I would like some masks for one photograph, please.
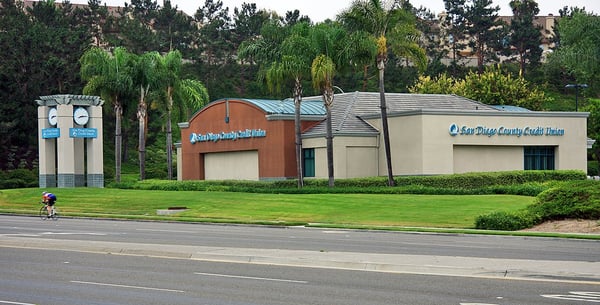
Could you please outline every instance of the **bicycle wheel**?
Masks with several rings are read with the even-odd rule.
[[[42,220],[46,220],[48,217],[48,212],[46,206],[43,206],[40,208],[39,215]]]

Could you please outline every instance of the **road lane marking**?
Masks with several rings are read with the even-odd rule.
[[[89,285],[104,286],[122,288],[138,289],[145,290],[160,291],[171,292],[182,293],[186,291],[179,290],[167,289],[151,287],[135,286],[125,285],[106,283],[91,282],[81,281],[69,281],[72,283]]]
[[[170,230],[152,229],[135,229],[136,231],[140,231],[157,232],[175,233],[198,233],[197,231],[193,231],[175,230]]]
[[[291,280],[283,279],[267,278],[257,277],[241,276],[235,275],[217,274],[209,273],[195,272],[195,274],[200,275],[231,278],[248,279],[254,280],[273,281],[280,282],[299,283],[304,284],[308,283],[307,281]]]
[[[13,302],[0,300],[0,304],[4,304],[21,305],[35,305],[37,304],[27,303]]]
[[[105,233],[87,232],[42,232],[41,235],[85,235],[100,236],[104,236],[109,235]]]
[[[573,291],[568,295],[555,294],[551,295],[541,295],[542,297],[555,299],[566,300],[570,300],[586,302],[600,303],[600,292],[587,292]]]

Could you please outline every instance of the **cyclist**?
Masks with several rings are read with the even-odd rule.
[[[42,195],[42,199],[43,203],[47,205],[48,214],[51,218],[53,215],[53,207],[57,199],[56,195],[52,194],[54,193],[47,192],[43,192]]]

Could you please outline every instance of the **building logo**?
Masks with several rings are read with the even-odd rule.
[[[459,135],[464,136],[485,136],[489,137],[500,136],[513,136],[517,137],[526,136],[564,136],[566,132],[564,128],[545,126],[535,126],[513,127],[500,126],[496,127],[489,127],[484,125],[470,126],[464,125],[460,126],[454,123],[449,126],[448,132],[451,136],[455,136]]]
[[[459,131],[459,128],[457,124],[454,123],[450,125],[449,129],[449,133],[451,136],[455,136],[458,135]]]
[[[200,133],[192,133],[190,136],[190,143],[194,144],[198,142],[217,142],[223,140],[230,140],[234,141],[240,139],[261,138],[266,137],[266,131],[261,129],[247,129],[245,130],[233,131],[229,132],[213,133],[208,133],[204,134]]]

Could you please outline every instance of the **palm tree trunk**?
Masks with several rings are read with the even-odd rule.
[[[173,87],[168,85],[167,89],[167,93],[168,103],[167,107],[166,138],[167,167],[168,177],[169,180],[172,180],[173,176],[173,152],[172,147],[173,143],[172,136],[172,119],[173,97]]]
[[[333,143],[332,120],[332,115],[331,111],[333,102],[333,88],[326,88],[323,95],[326,108],[327,112],[326,137],[327,154],[328,176],[328,187],[334,187],[334,166]]]
[[[327,133],[326,137],[327,153],[328,176],[328,187],[334,187],[334,177],[333,154],[333,141],[332,128],[331,117],[332,119],[331,109],[327,106]]]
[[[302,149],[301,126],[301,113],[302,89],[302,85],[300,79],[296,78],[295,82],[296,82],[294,90],[295,117],[295,135],[296,153],[297,175],[298,183],[298,187],[300,190],[303,186],[303,178],[302,155]]]
[[[393,178],[390,142],[388,122],[387,113],[387,107],[385,97],[384,78],[385,64],[385,60],[378,60],[379,77],[379,81],[380,103],[382,124],[385,150],[388,176],[388,186],[394,186],[395,182]]]
[[[139,131],[138,136],[139,165],[139,174],[140,180],[145,180],[145,141],[146,119],[147,111],[146,107],[144,90],[142,86],[140,94],[140,101],[139,101],[137,114]]]
[[[115,120],[115,182],[121,182],[121,168],[122,146],[122,126],[121,128],[122,120],[122,107],[119,101],[115,98],[114,106]]]
[[[167,123],[166,127],[167,131],[166,138],[166,143],[167,163],[168,179],[172,181],[173,175],[173,160],[172,139],[172,128],[171,115],[172,117],[171,109],[169,109],[167,113]]]

